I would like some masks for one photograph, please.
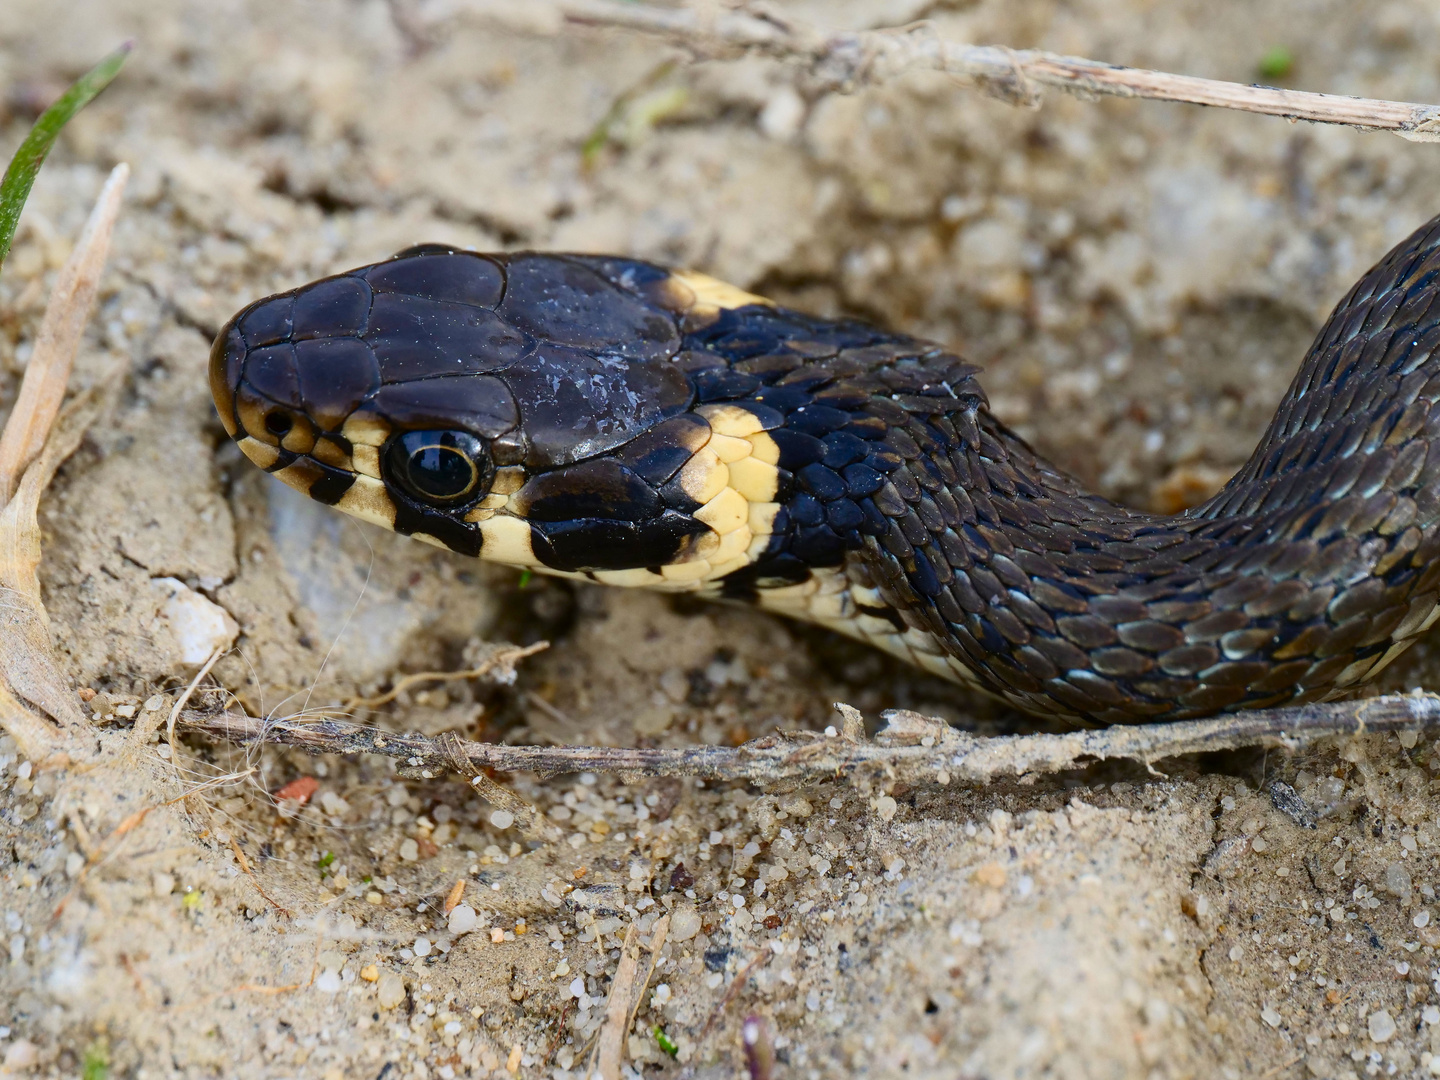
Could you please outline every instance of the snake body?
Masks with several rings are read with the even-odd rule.
[[[211,353],[211,388],[223,424],[251,461],[324,504],[463,554],[606,583],[744,600],[845,632],[1028,711],[1099,724],[1168,720],[1340,696],[1377,674],[1437,619],[1440,590],[1440,218],[1401,242],[1349,291],[1322,328],[1250,462],[1210,501],[1177,517],[1142,513],[1090,494],[991,415],[974,367],[940,345],[855,321],[812,318],[701,275],[622,258],[526,253],[484,255],[431,244],[249,305],[223,328]]]

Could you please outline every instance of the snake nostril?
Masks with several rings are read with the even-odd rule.
[[[271,434],[277,437],[283,437],[290,432],[293,426],[293,419],[288,415],[281,412],[273,412],[265,417],[265,428]]]

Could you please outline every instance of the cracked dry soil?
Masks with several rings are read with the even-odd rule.
[[[830,702],[917,708],[984,731],[1023,730],[1028,722],[835,638],[748,612],[514,576],[339,519],[244,468],[213,419],[203,375],[210,334],[247,299],[429,239],[486,247],[606,250],[686,264],[813,311],[859,313],[950,343],[981,364],[996,412],[1107,495],[1172,509],[1212,489],[1247,456],[1325,311],[1386,247],[1435,212],[1435,146],[1172,105],[1051,99],[1038,112],[1018,111],[931,76],[852,96],[801,100],[781,64],[686,62],[665,43],[625,33],[498,23],[475,11],[363,0],[209,2],[11,0],[0,8],[0,150],[9,155],[41,103],[122,37],[140,42],[120,81],[75,122],[42,174],[0,286],[0,410],[12,403],[47,290],[110,163],[128,160],[135,173],[77,382],[129,365],[112,407],[58,477],[44,505],[44,587],[59,653],[110,751],[148,701],[164,708],[194,671],[160,610],[173,578],[230,612],[241,635],[214,678],[251,709],[286,713],[374,694],[400,672],[461,669],[487,641],[553,642],[508,684],[439,683],[361,715],[377,725],[525,741],[679,744],[830,723]],[[738,1076],[742,1018],[765,1017],[782,1077],[1360,1077],[1440,1073],[1440,822],[1433,737],[1368,736],[1297,757],[1247,754],[1165,763],[1166,776],[1110,768],[982,789],[814,787],[791,792],[575,776],[509,781],[545,811],[556,839],[530,845],[459,782],[401,777],[388,765],[187,743],[174,766],[157,754],[80,774],[36,772],[0,737],[0,1059],[20,1076],[563,1077],[582,1075],[628,928],[648,950],[663,914],[671,929],[625,1045],[627,1076]],[[1249,82],[1265,48],[1291,49],[1297,88],[1440,101],[1436,9],[1422,0],[1269,2],[816,0],[783,7],[830,26],[866,27],[929,17],[944,35]],[[1433,641],[1388,673],[1386,687],[1437,686]],[[81,875],[85,852],[138,808],[156,806],[110,858]],[[267,795],[304,776],[319,783],[303,808]],[[198,781],[250,767],[255,772],[164,807]],[[457,881],[473,920],[444,916]]]

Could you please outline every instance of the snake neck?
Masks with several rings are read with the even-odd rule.
[[[1255,454],[1218,495],[1193,511],[1175,517],[1142,513],[1087,493],[989,414],[973,368],[940,350],[921,351],[912,339],[894,338],[811,364],[802,386],[754,397],[756,405],[785,408],[787,429],[813,425],[782,446],[781,466],[794,483],[764,557],[726,583],[728,592],[841,630],[1025,708],[1100,723],[1179,719],[1228,710],[1330,699],[1375,676],[1436,620],[1440,578],[1440,363],[1434,352],[1440,341],[1440,225],[1432,221],[1390,252],[1339,304],[1316,339]],[[877,435],[862,466],[823,452],[813,420],[837,409],[851,417],[843,430]]]

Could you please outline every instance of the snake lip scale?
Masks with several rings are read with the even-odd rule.
[[[700,274],[622,258],[524,252],[488,255],[432,244],[250,304],[222,329],[211,352],[210,383],[221,421],[248,458],[286,483],[349,514],[462,554],[587,580],[741,600],[841,631],[1027,711],[1095,725],[1178,719],[1341,697],[1377,674],[1437,620],[1440,577],[1440,217],[1405,238],[1347,293],[1319,333],[1252,458],[1216,496],[1179,516],[1144,514],[1085,491],[991,415],[974,367],[940,345],[853,321],[809,317]]]

